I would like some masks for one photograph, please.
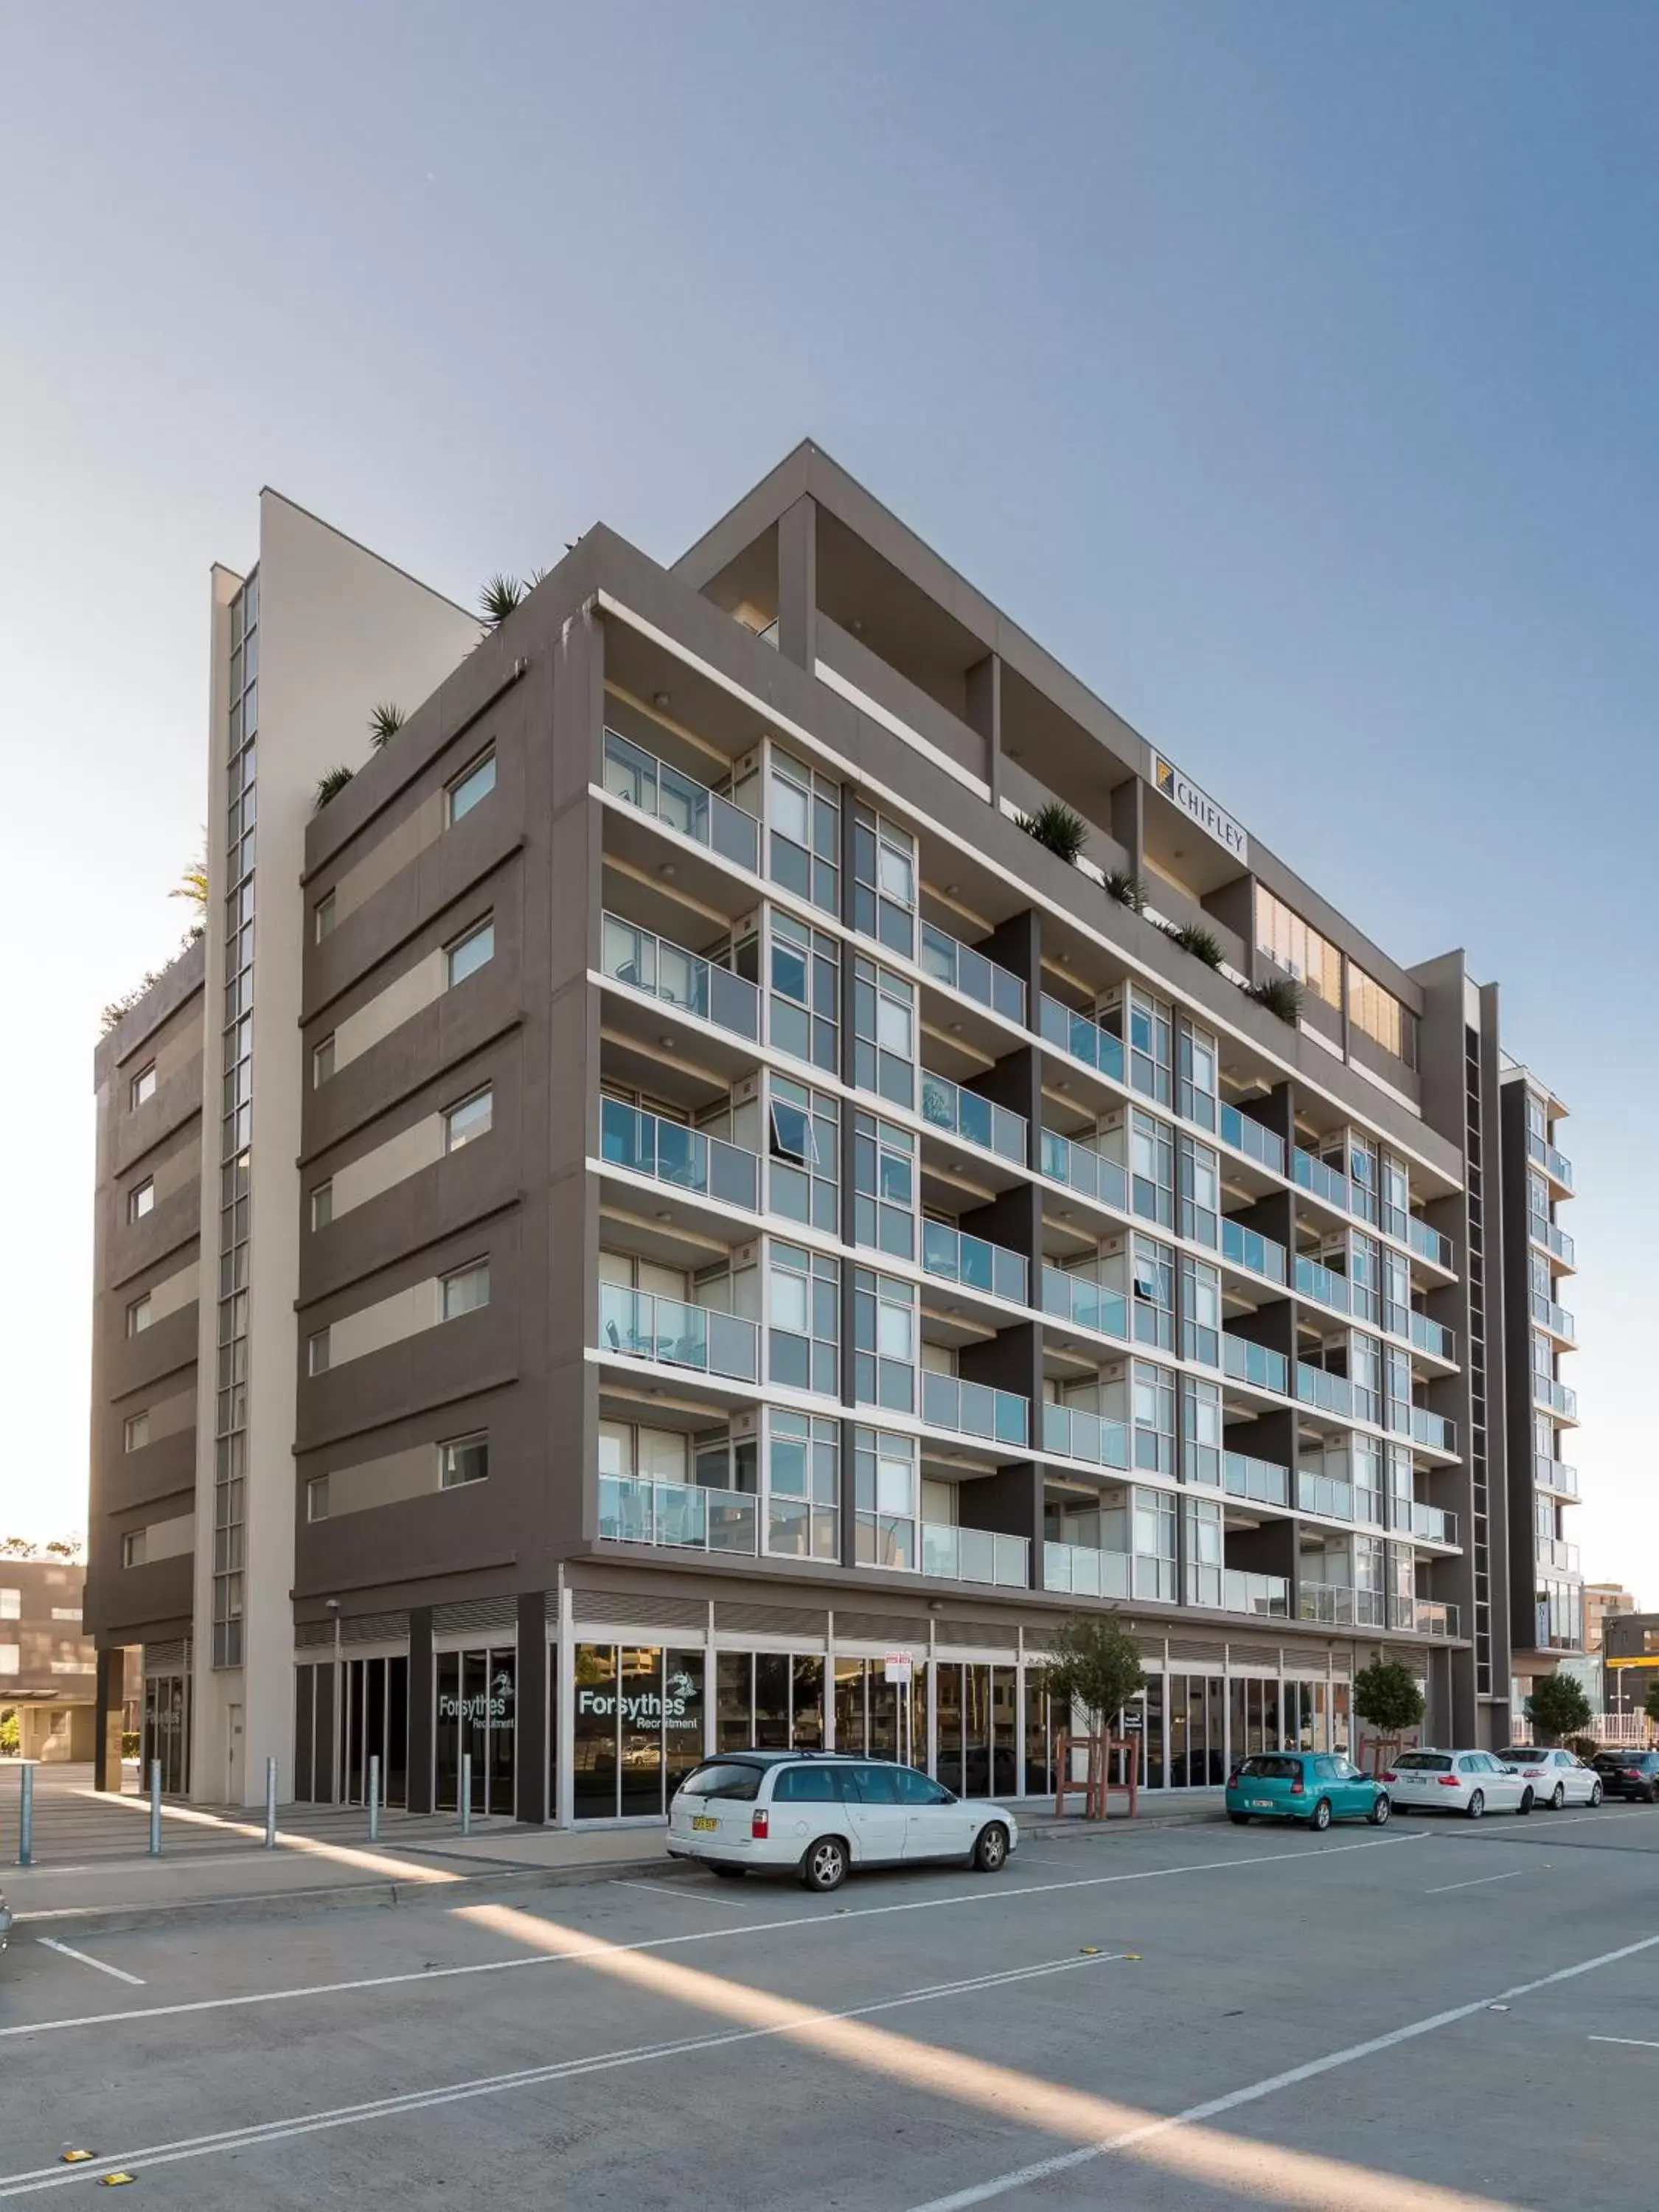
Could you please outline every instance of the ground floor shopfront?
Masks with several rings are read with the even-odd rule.
[[[744,1747],[830,1748],[911,1760],[967,1796],[1042,1797],[1054,1790],[1057,1717],[1042,1685],[1043,1653],[1029,1629],[985,1623],[918,1622],[907,1643],[848,1632],[833,1616],[816,1638],[722,1629],[705,1605],[701,1631],[646,1633],[639,1620],[605,1619],[604,1593],[584,1593],[586,1603],[548,1622],[506,1618],[471,1632],[435,1626],[430,1641],[298,1654],[295,1674],[294,1796],[303,1802],[364,1802],[374,1761],[382,1802],[418,1810],[455,1808],[466,1771],[475,1813],[571,1823],[662,1820],[677,1784],[706,1754]],[[1355,1654],[1343,1647],[1142,1637],[1147,1684],[1138,1703],[1143,1785],[1150,1790],[1221,1784],[1231,1760],[1263,1749],[1353,1749],[1350,1685]],[[889,1663],[896,1650],[909,1653],[910,1681]]]

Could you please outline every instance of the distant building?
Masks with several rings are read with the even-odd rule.
[[[0,1720],[15,1712],[19,1724],[18,1753],[25,1759],[50,1761],[88,1760],[94,1757],[96,1657],[92,1640],[82,1632],[85,1568],[78,1563],[49,1559],[0,1559]]]
[[[1607,1711],[1636,1713],[1643,1709],[1650,1686],[1659,1678],[1659,1613],[1629,1612],[1607,1615],[1604,1624],[1604,1671]]]
[[[1585,1650],[1589,1652],[1602,1650],[1606,1623],[1615,1618],[1635,1614],[1638,1610],[1638,1601],[1635,1595],[1617,1583],[1586,1583],[1583,1591]]]

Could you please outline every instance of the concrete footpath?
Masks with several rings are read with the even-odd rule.
[[[94,1792],[87,1769],[40,1770],[36,1784],[35,1864],[16,1866],[15,1782],[0,1778],[0,1887],[14,1915],[15,1934],[73,1936],[170,1924],[290,1917],[333,1909],[450,1903],[459,1887],[471,1898],[504,1896],[571,1883],[698,1878],[697,1869],[666,1856],[663,1826],[559,1830],[484,1820],[463,1837],[453,1813],[428,1816],[386,1813],[379,1841],[371,1844],[362,1808],[283,1807],[275,1849],[264,1848],[262,1820],[242,1809],[164,1806],[161,1855],[149,1856],[147,1808],[135,1796]],[[1023,1841],[1059,1839],[1083,1849],[1149,1829],[1216,1820],[1223,1816],[1218,1790],[1164,1792],[1132,1822],[1121,1815],[1100,1825],[1073,1816],[1055,1820],[1052,1799],[1014,1803]]]

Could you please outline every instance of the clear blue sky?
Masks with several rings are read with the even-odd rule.
[[[1565,1294],[1581,1318],[1585,1565],[1659,1602],[1659,1494],[1637,1379],[1651,1370],[1659,1067],[1652,1003],[1659,562],[1656,538],[1659,12],[1640,4],[1083,4],[453,5],[416,0],[257,10],[84,3],[9,15],[0,175],[0,663],[10,801],[0,828],[28,1080],[4,1086],[16,1200],[3,1341],[62,1415],[0,1474],[0,1518],[68,1524],[83,1478],[91,1055],[97,1007],[171,946],[181,914],[164,896],[202,823],[207,563],[250,556],[258,487],[267,481],[463,600],[489,570],[546,562],[595,518],[670,557],[804,434],[823,445],[1407,963],[1456,945],[1506,988],[1507,1042],[1569,1098],[1583,1276]]]

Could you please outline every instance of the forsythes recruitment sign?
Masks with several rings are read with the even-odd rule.
[[[1242,867],[1249,865],[1248,842],[1245,831],[1210,796],[1159,753],[1152,752],[1156,788],[1239,861]]]

